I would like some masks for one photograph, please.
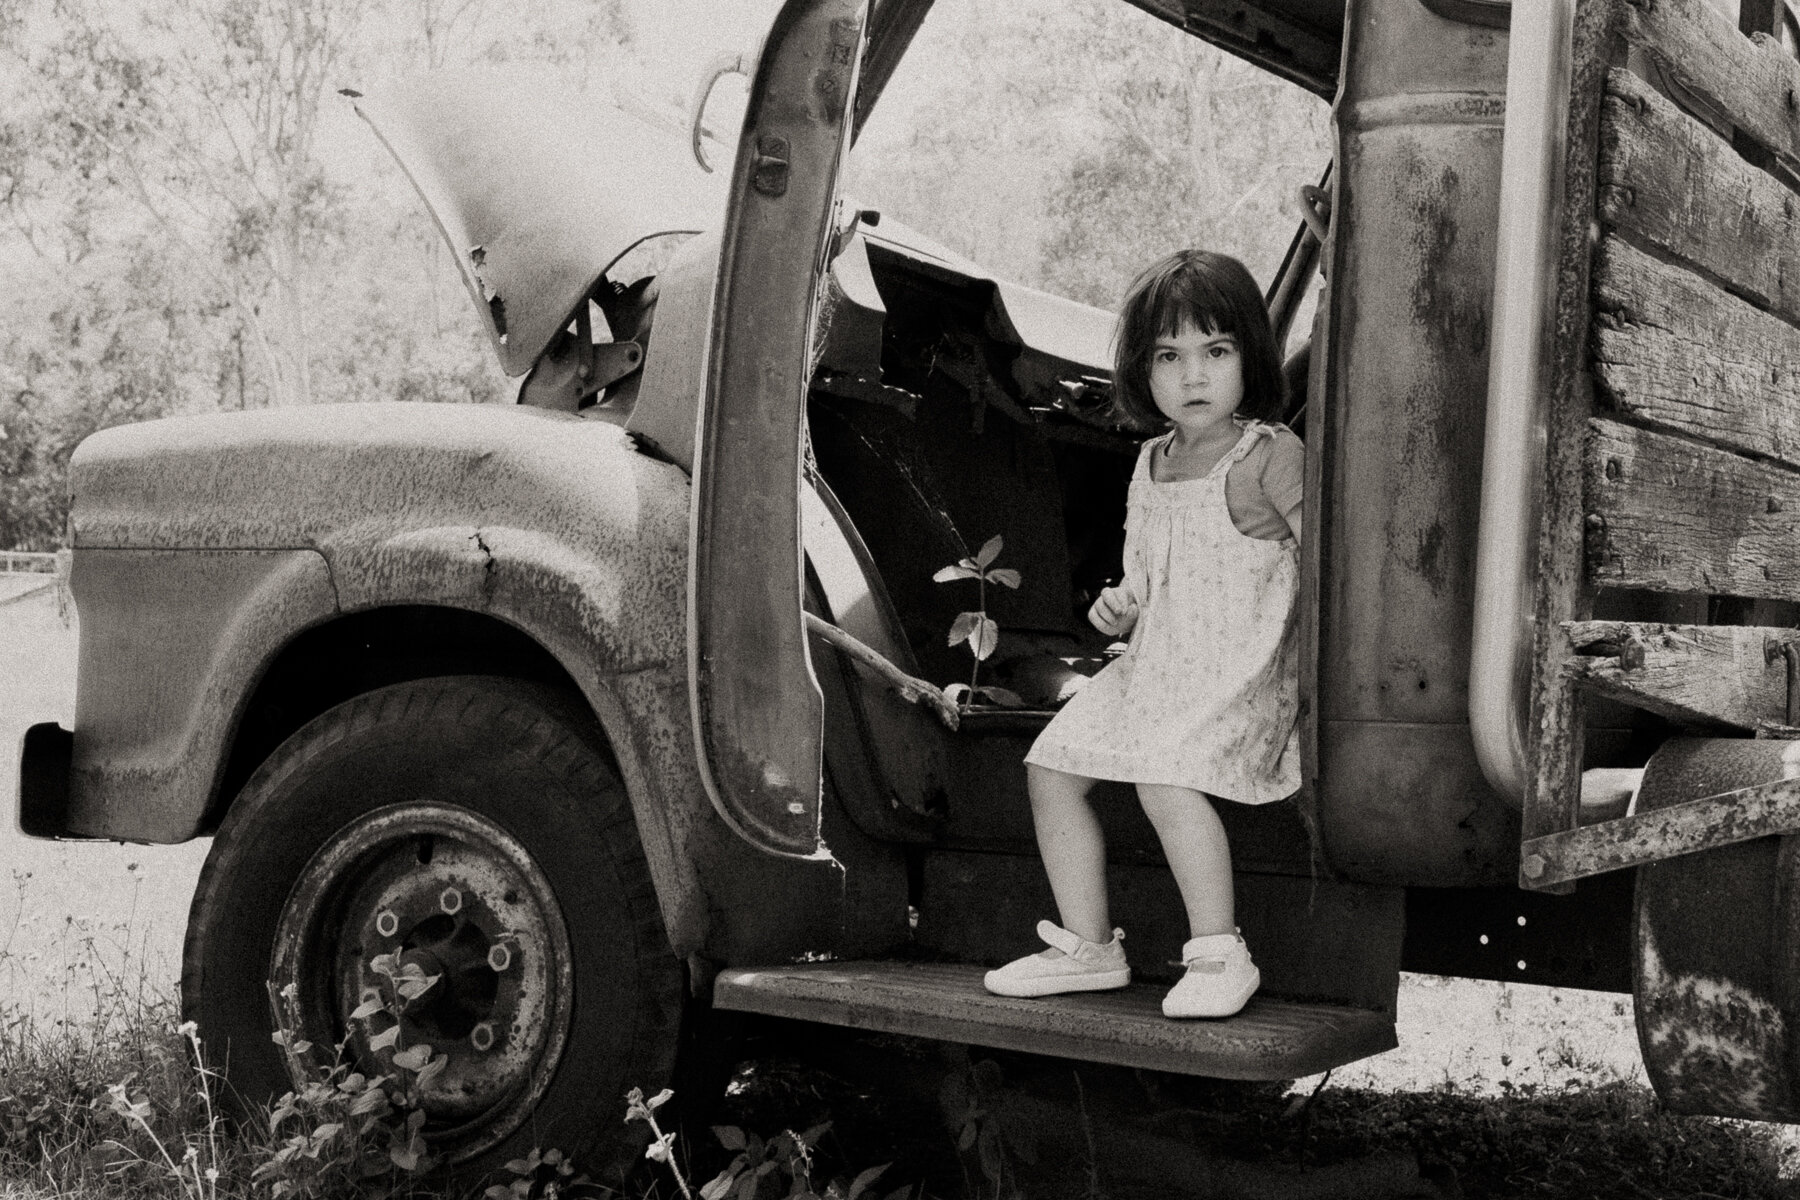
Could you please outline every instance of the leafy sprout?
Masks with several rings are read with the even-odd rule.
[[[991,565],[1003,550],[1003,538],[997,534],[984,543],[977,553],[942,568],[934,574],[933,581],[939,583],[975,580],[979,586],[978,609],[960,613],[954,620],[948,633],[948,645],[967,644],[974,659],[969,682],[951,684],[944,689],[945,696],[965,708],[983,698],[1005,707],[1022,707],[1024,702],[1016,693],[1006,688],[979,684],[979,665],[992,655],[998,644],[1000,628],[986,612],[986,592],[990,583],[1017,590],[1021,582],[1020,572],[1011,568],[996,568]]]

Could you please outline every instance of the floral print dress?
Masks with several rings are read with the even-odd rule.
[[[1299,788],[1297,668],[1298,550],[1292,537],[1271,541],[1243,534],[1233,523],[1224,493],[1227,474],[1273,427],[1248,422],[1238,443],[1203,478],[1170,482],[1153,481],[1149,463],[1173,434],[1151,439],[1142,447],[1129,488],[1124,560],[1126,585],[1139,602],[1139,616],[1126,651],[1092,678],[1042,731],[1025,761],[1087,778],[1182,786],[1241,803],[1260,804],[1284,799]]]

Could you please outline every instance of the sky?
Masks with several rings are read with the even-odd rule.
[[[627,0],[625,7],[631,19],[640,50],[650,70],[694,77],[715,53],[752,48],[768,26],[779,6],[779,0]]]

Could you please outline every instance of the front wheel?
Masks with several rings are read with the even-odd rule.
[[[338,1047],[367,1075],[389,1073],[395,1051],[425,1044],[446,1063],[423,1087],[424,1132],[433,1155],[469,1179],[533,1148],[557,1148],[595,1165],[620,1159],[626,1090],[661,1088],[672,1068],[682,1008],[682,969],[670,950],[624,788],[580,701],[543,686],[495,677],[442,677],[409,682],[359,696],[321,715],[284,743],[254,775],[227,815],[204,866],[190,915],[182,980],[184,1015],[198,1024],[210,1060],[245,1104],[259,1105],[299,1084],[271,1033],[284,1026],[316,1047]],[[393,1008],[394,966],[438,979],[404,1009],[392,1040],[392,1017],[352,1018],[374,998]]]

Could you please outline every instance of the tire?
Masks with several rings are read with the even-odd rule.
[[[1633,986],[1640,1048],[1650,1083],[1672,1112],[1782,1122],[1800,1121],[1800,920],[1800,836],[1769,836],[1657,861],[1637,869],[1633,939]],[[1640,814],[1793,776],[1791,740],[1687,737],[1669,739],[1649,759],[1637,796]]]
[[[292,736],[255,772],[223,821],[200,877],[189,920],[182,975],[183,1015],[198,1024],[207,1058],[250,1112],[297,1084],[271,1032],[284,1022],[318,1049],[344,1045],[366,1075],[390,1071],[392,1050],[371,1050],[369,1020],[351,1020],[352,1009],[391,983],[369,969],[374,954],[397,953],[441,978],[401,1018],[401,1048],[427,1042],[449,1065],[426,1089],[426,1142],[450,1174],[470,1182],[533,1148],[560,1148],[600,1179],[642,1154],[624,1123],[624,1093],[634,1085],[654,1093],[671,1075],[683,1009],[683,971],[669,947],[627,796],[590,716],[576,697],[503,677],[439,677],[382,688],[334,707]]]

